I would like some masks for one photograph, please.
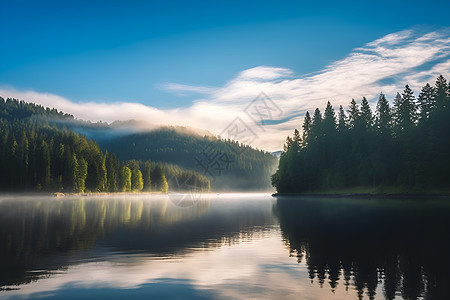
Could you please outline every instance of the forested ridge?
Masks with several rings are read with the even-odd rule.
[[[175,176],[189,183],[190,186],[203,190],[209,190],[210,184],[208,179],[197,172],[182,169],[173,165],[151,162],[147,160],[132,160],[122,161],[118,160],[115,154],[103,151],[95,141],[87,139],[85,135],[77,134],[67,128],[66,124],[76,121],[72,115],[63,113],[56,110],[14,99],[0,99],[0,191],[51,191],[74,192],[120,192],[143,191],[157,191],[168,192],[167,176]]]
[[[374,113],[367,99],[363,98],[359,105],[353,99],[346,111],[341,105],[336,113],[329,101],[323,114],[317,107],[312,115],[307,111],[301,130],[295,129],[292,137],[288,136],[280,160],[278,169],[272,177],[272,183],[279,193],[296,193],[345,190],[360,187],[364,190],[383,192],[424,192],[443,191],[448,192],[450,185],[450,87],[442,75],[437,78],[434,86],[427,83],[416,97],[407,84],[402,93],[398,93],[390,105],[384,94],[380,94]]]
[[[117,157],[124,160],[130,159],[151,160],[163,162],[169,162],[205,174],[211,181],[211,187],[216,190],[270,190],[270,177],[276,169],[278,160],[271,153],[253,148],[235,141],[222,139],[212,136],[202,136],[195,134],[188,135],[181,133],[174,127],[164,127],[153,131],[120,136],[109,140],[99,141],[101,146],[111,152],[116,153]]]

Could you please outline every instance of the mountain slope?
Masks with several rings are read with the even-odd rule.
[[[215,137],[194,134],[180,133],[175,127],[163,127],[152,131],[121,136],[107,140],[99,141],[101,146],[111,152],[115,153],[119,159],[125,160],[129,159],[148,160],[173,163],[188,169],[194,170],[204,174],[211,180],[211,187],[216,190],[230,189],[235,190],[265,190],[270,189],[270,176],[275,171],[278,161],[276,157],[271,154],[234,141],[222,140]]]

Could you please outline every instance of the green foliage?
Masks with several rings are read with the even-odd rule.
[[[449,88],[444,77],[439,76],[433,89],[428,83],[422,90],[416,102],[413,92],[407,84],[401,96],[398,92],[394,99],[392,111],[384,95],[380,94],[374,115],[367,100],[363,98],[360,107],[353,99],[350,104],[347,117],[342,107],[340,107],[337,122],[331,105],[328,101],[323,118],[317,107],[311,122],[308,112],[303,125],[306,141],[298,146],[289,137],[279,163],[278,169],[272,177],[272,183],[280,193],[299,192],[312,192],[332,190],[346,190],[363,186],[370,190],[384,190],[396,187],[401,190],[421,192],[446,188],[450,180],[450,122],[450,103]]]
[[[85,183],[87,176],[88,169],[88,165],[87,161],[83,158],[81,158],[79,162],[79,164],[77,176],[77,190],[75,191],[82,193],[85,191]]]
[[[144,164],[143,173],[143,185],[144,191],[149,192],[151,191],[151,166],[150,162],[146,161]]]
[[[121,169],[120,176],[120,191],[125,192],[130,192],[131,190],[131,170],[127,166],[123,166]]]
[[[72,116],[54,110],[12,99],[3,100],[0,96],[0,190],[6,191],[27,190],[77,192],[82,193],[86,191],[97,192],[140,191],[145,187],[150,192],[151,178],[150,162],[129,161],[125,164],[120,162],[115,155],[107,152],[103,153],[100,147],[96,142],[87,139],[84,135],[76,134],[66,127],[67,122],[75,122]],[[209,185],[209,180],[205,177],[196,172],[192,172],[195,183],[202,188],[205,184]],[[160,175],[158,191],[167,192],[168,187],[164,172]],[[103,123],[98,126],[106,127]],[[78,124],[82,122],[77,120]]]
[[[131,190],[134,191],[141,191],[143,188],[143,180],[142,173],[140,170],[139,163],[136,161],[129,161],[128,164],[129,169],[130,167],[131,173]]]
[[[108,140],[100,141],[102,147],[115,154],[122,160],[131,160],[163,162],[177,165],[185,169],[198,172],[208,177],[212,182],[212,189],[217,190],[253,190],[270,189],[270,176],[275,171],[277,164],[277,158],[270,153],[247,146],[234,141],[221,139],[214,137],[183,133],[172,127],[168,127],[152,131],[121,136]],[[218,172],[218,165],[206,164],[204,169],[195,159],[206,160],[204,149],[227,156],[230,161],[227,168]],[[156,185],[151,174],[151,185],[144,183],[144,189]],[[147,177],[141,168],[144,179]]]
[[[168,184],[165,175],[164,171],[161,165],[156,165],[154,169],[151,173],[151,181],[153,185],[152,189],[158,191],[167,192],[168,188]]]

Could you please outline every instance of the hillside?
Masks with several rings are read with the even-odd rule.
[[[276,157],[270,153],[231,141],[222,140],[212,136],[203,136],[181,132],[175,127],[163,127],[152,131],[121,136],[109,140],[99,141],[101,146],[111,152],[115,153],[119,159],[125,160],[130,159],[149,160],[173,163],[182,167],[202,173],[211,180],[211,188],[215,190],[265,190],[270,189],[270,176],[275,171],[278,161]]]
[[[210,184],[208,179],[197,172],[182,169],[172,165],[151,162],[147,160],[134,160],[120,161],[114,154],[103,151],[97,143],[91,139],[87,139],[85,135],[75,133],[70,126],[92,126],[88,123],[77,120],[71,115],[30,103],[13,99],[4,99],[0,97],[0,191],[47,191],[78,192],[118,192],[159,191],[166,192],[169,187],[166,176],[171,178],[175,176],[187,182],[191,188],[202,190],[209,190]],[[106,127],[102,122],[94,127]],[[179,185],[173,189],[180,190]]]
[[[30,103],[13,99],[0,99],[0,165],[4,171],[2,175],[3,180],[0,189],[7,190],[23,189],[60,191],[119,191],[124,189],[121,172],[123,167],[128,168],[136,181],[141,176],[136,174],[139,170],[143,177],[149,177],[148,181],[153,182],[153,189],[161,189],[161,185],[155,182],[164,177],[169,183],[169,190],[172,181],[177,185],[198,186],[202,189],[225,190],[271,190],[270,177],[276,169],[277,158],[271,154],[234,141],[219,140],[207,131],[181,127],[161,127],[149,131],[141,123],[134,121],[107,123],[93,123],[76,119],[71,115]],[[74,166],[78,164],[78,172],[81,160],[88,165],[84,188],[74,181]],[[147,160],[153,173],[163,171],[159,179],[151,179],[145,170]],[[141,184],[133,185],[129,190],[151,190],[142,178],[144,187],[140,188]]]

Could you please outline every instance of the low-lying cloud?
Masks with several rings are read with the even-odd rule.
[[[445,28],[434,32],[423,32],[419,29],[410,29],[390,34],[353,50],[348,56],[331,64],[322,70],[312,75],[298,75],[291,69],[267,66],[260,66],[242,71],[224,85],[219,87],[201,86],[194,86],[177,83],[166,83],[162,85],[168,92],[173,92],[175,97],[187,92],[199,93],[199,98],[186,108],[168,109],[160,109],[137,103],[118,102],[114,103],[103,103],[91,102],[77,103],[56,95],[31,91],[21,91],[11,88],[0,89],[0,95],[4,97],[13,97],[55,108],[71,114],[80,119],[111,122],[118,120],[135,119],[145,121],[153,125],[179,125],[206,129],[215,134],[220,134],[237,116],[254,131],[257,136],[251,145],[267,150],[277,150],[281,148],[286,136],[292,133],[294,128],[300,128],[304,114],[317,108],[324,108],[327,100],[337,107],[343,104],[345,108],[353,97],[358,101],[365,95],[373,105],[382,91],[391,101],[396,92],[403,90],[405,84],[409,84],[417,94],[426,82],[433,84],[437,76],[441,74],[448,79],[450,74],[450,28]],[[283,113],[271,116],[273,122],[266,122],[264,126],[257,126],[244,110],[263,91]]]

